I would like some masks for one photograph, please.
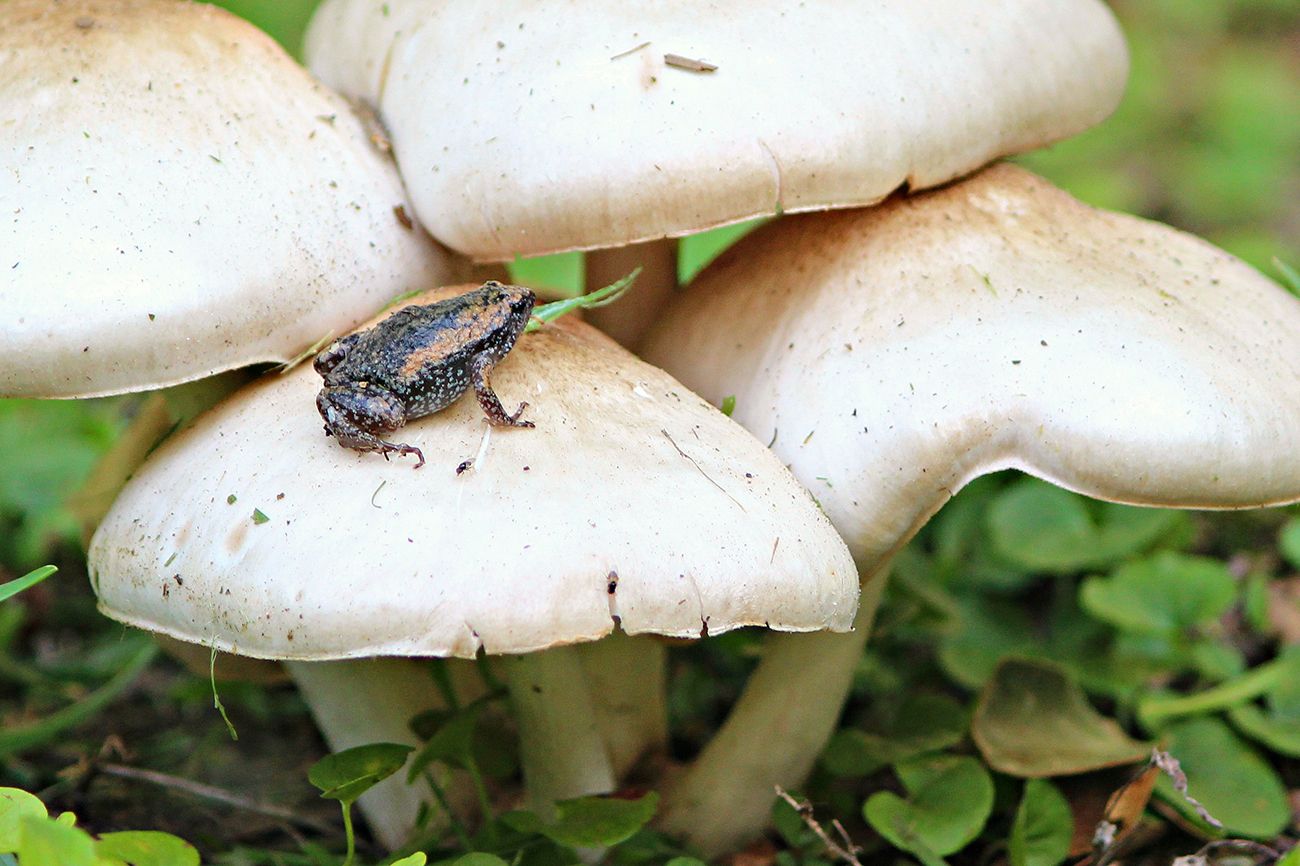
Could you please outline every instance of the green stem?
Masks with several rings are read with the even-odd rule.
[[[158,652],[158,645],[151,640],[145,640],[122,668],[102,686],[78,701],[38,721],[0,732],[0,759],[50,741],[66,730],[98,714],[104,707],[122,694],[150,664]]]
[[[494,816],[489,797],[481,772],[475,760],[471,754],[465,761],[465,768],[471,779],[478,801],[483,824],[490,823]]]
[[[351,801],[340,801],[343,817],[347,847],[347,853],[343,866],[350,866],[353,862],[355,854],[355,838],[351,815]]]
[[[471,843],[467,830],[453,810],[451,805],[443,788],[437,781],[431,772],[426,771],[423,775],[434,797],[448,818],[448,823],[462,850],[470,851]]]
[[[1158,731],[1168,720],[1181,716],[1208,713],[1230,708],[1268,692],[1287,678],[1300,676],[1300,652],[1278,657],[1218,686],[1191,695],[1157,694],[1146,697],[1139,704],[1138,719],[1148,731]]]
[[[440,659],[433,659],[431,663],[430,674],[446,706],[454,713],[460,709],[460,702],[452,683],[446,664]]]

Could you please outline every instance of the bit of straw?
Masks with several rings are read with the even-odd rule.
[[[584,295],[552,302],[535,309],[525,331],[531,332],[554,320],[575,310],[596,308],[605,306],[618,300],[630,287],[642,270],[638,267],[624,277],[605,287]]]
[[[700,59],[690,58],[670,53],[664,55],[664,62],[668,66],[694,72],[708,73],[716,71],[719,66]]]
[[[334,331],[330,331],[293,358],[276,368],[280,374],[284,374],[295,368],[309,358],[312,358],[333,341],[335,335]]]

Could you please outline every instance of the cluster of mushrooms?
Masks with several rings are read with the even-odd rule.
[[[344,449],[323,435],[313,400],[321,381],[308,364],[260,377],[163,442],[133,474],[92,537],[88,570],[106,616],[208,649],[285,663],[333,747],[412,739],[407,720],[441,701],[421,658],[492,656],[511,693],[529,804],[545,813],[557,799],[616,790],[634,767],[664,766],[666,636],[698,639],[748,625],[771,628],[760,663],[727,721],[696,759],[650,782],[663,796],[658,824],[713,857],[761,832],[777,785],[798,785],[834,728],[894,553],[971,478],[1013,467],[1098,499],[1162,507],[1247,508],[1300,500],[1300,302],[1232,256],[1166,226],[1087,207],[1023,169],[990,161],[1064,138],[1103,119],[1120,99],[1128,67],[1122,35],[1101,0],[975,0],[713,4],[325,0],[306,37],[307,73],[256,28],[211,6],[168,0],[10,0],[0,5],[0,251],[0,396],[86,397],[162,388],[261,362],[286,362],[375,316],[394,296],[445,297],[493,261],[582,249],[593,286],[640,264],[646,269],[629,299],[590,316],[606,334],[571,317],[524,336],[493,377],[504,402],[528,401],[535,430],[493,430],[470,399],[400,431],[429,461],[423,470]],[[768,214],[782,217],[745,237],[679,292],[674,237]],[[360,801],[379,840],[396,847],[412,832],[424,792],[393,777]],[[450,662],[465,698],[483,685]]]

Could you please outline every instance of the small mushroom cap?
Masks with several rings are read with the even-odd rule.
[[[375,105],[388,125],[408,188],[422,219],[439,240],[476,259],[491,260],[677,236],[757,216],[875,203],[904,183],[916,188],[940,184],[1005,154],[1031,149],[1080,131],[1104,118],[1120,99],[1127,73],[1127,51],[1111,12],[1098,0],[948,0],[920,3],[910,0],[711,3],[686,2],[537,2],[453,3],[424,0],[327,0],[315,15],[305,42],[309,64],[326,82]]]
[[[427,466],[349,451],[324,436],[313,402],[322,380],[307,366],[261,380],[214,409],[158,450],[129,483],[91,541],[90,570],[103,613],[134,625],[245,655],[309,660],[384,655],[473,656],[480,647],[491,653],[516,653],[599,638],[620,624],[625,631],[696,637],[753,624],[794,631],[850,628],[858,591],[857,571],[843,543],[812,500],[774,456],[736,424],[665,374],[638,360],[590,327],[569,319],[524,336],[493,373],[493,387],[510,410],[523,399],[536,429],[489,429],[472,395],[396,431],[390,438],[422,448]],[[474,466],[458,475],[457,466],[472,457]]]
[[[708,268],[647,335],[646,353],[708,399],[735,394],[735,418],[771,446],[818,498],[865,570],[904,541],[967,481],[998,469],[1016,468],[1093,497],[1136,504],[1206,508],[1244,508],[1300,499],[1300,302],[1240,261],[1204,242],[1162,225],[1087,207],[1023,169],[1003,164],[942,190],[870,209],[790,218],[756,231]]]
[[[5,215],[0,231],[0,396],[95,396],[164,386],[263,361],[285,361],[327,334],[346,330],[401,292],[448,280],[449,256],[417,229],[404,225],[395,208],[411,211],[390,156],[378,150],[348,102],[319,83],[255,27],[211,5],[160,0],[10,0],[0,4],[0,196]]]

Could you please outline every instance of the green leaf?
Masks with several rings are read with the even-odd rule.
[[[450,862],[455,866],[508,866],[504,860],[496,855],[490,853],[480,852],[471,852],[461,856]]]
[[[576,296],[582,292],[584,281],[584,261],[582,252],[576,252],[517,259],[507,263],[511,279],[514,283],[557,291],[569,296]]]
[[[389,866],[426,866],[427,860],[427,855],[422,852],[417,852],[394,862]],[[501,864],[506,865],[498,858],[494,858]]]
[[[1280,274],[1283,278],[1284,285],[1295,295],[1300,296],[1300,271],[1288,264],[1279,257],[1274,256],[1272,262]]]
[[[89,834],[78,828],[43,818],[27,817],[21,823],[18,858],[22,866],[97,866],[93,840]]]
[[[544,835],[559,843],[573,847],[598,847],[615,845],[631,837],[653,818],[658,806],[658,794],[650,791],[636,800],[607,797],[585,797],[556,803],[558,818],[556,822],[543,830]]]
[[[462,769],[468,766],[472,758],[475,729],[483,704],[475,703],[447,718],[418,751],[412,761],[407,773],[408,782],[414,781],[432,762],[439,761]]]
[[[1275,771],[1251,748],[1237,737],[1225,723],[1213,717],[1195,717],[1172,724],[1164,731],[1169,751],[1179,762],[1187,777],[1189,793],[1201,803],[1211,815],[1223,823],[1228,834],[1264,839],[1274,837],[1286,827],[1290,819],[1290,809],[1285,788]],[[1191,821],[1200,824],[1192,807],[1174,789],[1168,778],[1162,776],[1156,786],[1156,793]]]
[[[1280,859],[1273,866],[1300,866],[1300,844],[1297,844]]]
[[[728,417],[732,416],[734,412],[736,404],[736,397],[733,395],[729,395],[724,397],[720,407],[721,412]]]
[[[1097,713],[1088,702],[1083,691],[1064,669],[1052,663],[1009,658],[999,666],[979,697],[971,728],[973,739],[990,767],[1013,776],[1034,778],[1073,774],[1140,761],[1150,748],[1129,738],[1115,722]]]
[[[980,688],[992,675],[999,661],[1009,655],[1033,652],[1039,641],[1024,605],[976,596],[963,595],[957,597],[961,605],[957,629],[941,639],[939,660],[946,673],[960,684],[972,689]]]
[[[1077,495],[1034,478],[1024,478],[1013,485],[994,500],[987,517],[990,536],[996,550],[1012,562],[1034,570],[1065,573],[1110,565],[1149,547],[1187,518],[1178,512],[1165,509],[1146,509],[1108,503],[1092,503]]]
[[[1293,517],[1284,524],[1279,534],[1279,549],[1282,555],[1293,568],[1300,569],[1300,517]]]
[[[101,857],[108,857],[123,861],[133,866],[199,866],[200,860],[198,853],[189,843],[169,833],[154,831],[126,831],[101,834],[95,845],[96,854]]]
[[[218,0],[217,4],[247,19],[274,38],[291,54],[300,59],[299,48],[307,21],[317,4],[317,0],[278,0],[272,4],[261,0]]]
[[[0,399],[0,510],[0,515],[17,519],[0,534],[0,556],[10,563],[32,567],[45,557],[49,542],[56,539],[77,541],[80,526],[65,505],[103,453],[110,447],[119,425],[118,400],[48,400]]]
[[[960,491],[929,524],[935,559],[934,573],[925,577],[930,581],[937,579],[946,586],[980,590],[984,588],[1005,592],[1017,590],[1036,578],[1033,572],[998,555],[988,537],[987,518],[992,503],[1002,492],[1004,485],[998,476],[984,476],[973,481]]]
[[[58,570],[56,566],[48,565],[36,569],[23,576],[0,585],[0,603],[49,577]]]
[[[895,771],[908,795],[906,800],[891,792],[880,792],[872,795],[864,804],[863,813],[869,824],[895,847],[912,853],[927,864],[942,864],[942,857],[960,850],[977,836],[984,826],[992,810],[994,791],[992,780],[983,766],[975,759],[967,756],[932,755],[911,759],[895,765]]]
[[[964,736],[968,721],[967,713],[959,703],[948,697],[923,694],[912,694],[905,698],[892,718],[866,729],[843,728],[834,735],[821,756],[821,764],[831,774],[844,777],[863,776],[889,764],[927,752],[938,751],[960,742]]]
[[[309,781],[322,791],[321,797],[351,804],[364,792],[379,782],[401,769],[414,747],[408,745],[389,743],[375,743],[344,750],[324,757],[311,767],[308,773]]]
[[[1171,552],[1161,552],[1151,557],[1122,564],[1108,577],[1087,578],[1082,587],[1080,598],[1083,606],[1093,615],[1122,629],[1136,633],[1157,634],[1186,630],[1218,618],[1233,604],[1236,590],[1235,582],[1224,563],[1213,559],[1187,556]]]
[[[769,220],[769,216],[723,226],[687,236],[680,239],[678,249],[678,282],[684,286],[705,266],[728,247],[746,234]]]
[[[48,814],[46,807],[39,798],[23,790],[15,788],[0,788],[0,852],[14,852],[18,850],[20,838],[19,829],[24,818],[45,818]]]
[[[1009,856],[1012,866],[1055,866],[1063,861],[1068,854],[1073,832],[1073,816],[1067,801],[1051,783],[1041,779],[1031,779],[1026,782],[1023,796],[1013,822],[1009,844]]]
[[[658,795],[652,791],[634,800],[611,797],[584,797],[556,802],[557,820],[553,823],[537,827],[536,831],[560,844],[577,848],[605,847],[615,845],[631,837],[653,818],[658,805]]]
[[[1266,713],[1255,704],[1247,704],[1229,709],[1228,718],[1241,733],[1266,746],[1273,751],[1291,757],[1300,757],[1300,720],[1290,719],[1282,719]]]

